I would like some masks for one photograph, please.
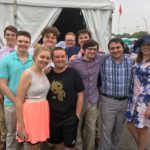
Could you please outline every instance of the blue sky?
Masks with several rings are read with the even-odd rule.
[[[115,2],[115,9],[113,14],[113,18],[112,31],[114,33],[118,33],[118,29],[119,11],[119,6],[121,2],[122,8],[122,15],[120,17],[119,33],[121,34],[125,32],[131,34],[138,31],[144,31],[148,30],[150,34],[150,0],[114,0]],[[146,27],[147,25],[147,29]]]

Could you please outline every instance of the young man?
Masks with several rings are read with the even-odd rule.
[[[16,97],[16,93],[18,85],[18,82],[23,71],[32,65],[33,61],[32,62],[32,58],[30,55],[29,56],[27,51],[30,45],[31,39],[31,37],[29,33],[25,31],[19,31],[17,34],[17,40],[16,44],[17,46],[17,50],[6,56],[0,63],[0,87],[4,95],[5,118],[7,131],[6,146],[6,150],[16,150],[18,149],[18,145],[15,139],[16,137],[16,112],[15,105]]]
[[[43,45],[47,47],[51,50],[54,49],[57,42],[57,40],[60,34],[57,28],[55,27],[45,27],[41,33],[43,40]]]
[[[16,50],[16,46],[15,48],[16,44],[16,39],[17,31],[16,27],[15,27],[11,25],[7,26],[4,30],[4,37],[6,41],[6,45],[0,49],[0,59],[1,59],[6,55],[15,50]]]
[[[67,63],[67,58],[65,50],[59,47],[52,50],[52,60],[55,66],[53,70],[47,75],[48,79],[49,79],[51,88],[50,89],[47,98],[49,102],[50,108],[50,131],[51,133],[50,142],[56,145],[56,150],[75,150],[76,137],[78,122],[80,118],[80,114],[82,109],[83,101],[83,93],[84,87],[80,76],[78,72],[72,68],[68,67],[67,68],[66,61]]]
[[[118,38],[115,38],[110,40],[108,44],[108,48],[110,53],[110,56],[102,63],[101,68],[100,74],[101,76],[101,92],[102,96],[101,105],[101,127],[100,146],[99,150],[117,150],[121,136],[123,126],[125,118],[125,112],[127,108],[127,104],[128,90],[129,84],[131,77],[131,69],[133,64],[132,60],[124,55],[124,44],[122,40]]]
[[[2,58],[10,53],[15,50],[16,42],[17,29],[14,26],[11,25],[7,26],[4,30],[4,37],[6,41],[6,45],[0,49],[0,62]],[[0,91],[0,150],[4,150],[5,149],[6,137],[6,128],[5,121],[4,112],[3,97]]]
[[[60,34],[58,29],[56,27],[52,26],[53,27],[46,27],[42,30],[41,34],[42,38],[42,45],[49,48],[49,50],[50,50],[54,49],[57,42],[57,40]],[[34,47],[38,46],[38,44],[35,44],[30,50],[29,48],[29,52],[32,56],[34,52]]]
[[[105,55],[98,55],[97,52],[99,48],[99,46],[97,42],[93,40],[88,40],[84,42],[82,47],[84,51],[84,56],[81,57],[76,59],[75,61],[70,62],[70,66],[78,70],[82,78],[84,85],[85,89],[85,93],[84,104],[81,116],[81,119],[79,123],[78,129],[78,133],[76,146],[77,150],[94,150],[95,148],[96,127],[96,124],[98,112],[99,94],[97,83],[98,75],[100,70],[100,66],[102,62],[107,56]]]

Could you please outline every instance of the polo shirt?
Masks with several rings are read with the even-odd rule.
[[[9,88],[16,97],[16,95],[18,84],[18,83],[23,72],[33,64],[32,56],[28,55],[28,57],[26,61],[27,62],[22,63],[18,56],[17,52],[15,51],[9,54],[0,61],[0,78],[7,79],[8,79],[8,86]],[[7,106],[11,106],[15,104],[6,96],[4,96],[4,105]]]

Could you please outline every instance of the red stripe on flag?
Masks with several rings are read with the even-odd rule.
[[[119,11],[120,17],[122,14],[122,7],[120,3]]]

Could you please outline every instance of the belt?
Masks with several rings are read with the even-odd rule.
[[[110,96],[106,94],[102,93],[102,95],[107,97],[120,101],[128,99],[127,98],[127,96],[120,97],[114,96]]]

